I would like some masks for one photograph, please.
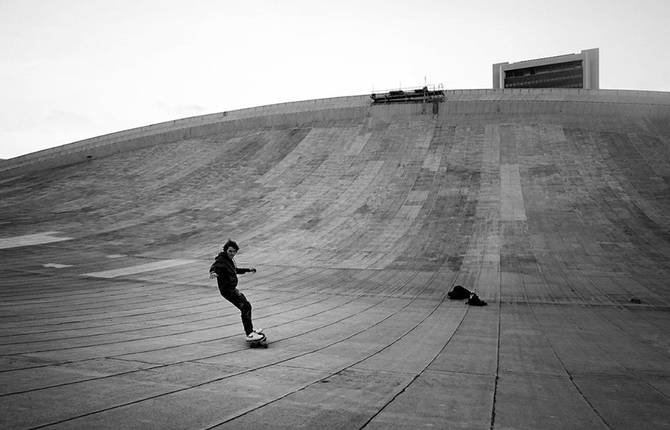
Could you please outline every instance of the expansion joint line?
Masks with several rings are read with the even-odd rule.
[[[497,332],[496,355],[496,365],[492,400],[490,424],[490,430],[494,430],[495,423],[496,405],[499,376],[500,366],[500,354],[501,332],[501,317],[502,313],[501,300],[501,295],[502,275],[499,271],[498,294],[497,304],[498,310]]]
[[[364,423],[359,429],[363,429],[367,427],[371,421],[380,414],[412,385],[440,355],[445,350],[447,346],[461,326],[469,310],[468,306],[462,316],[458,324],[442,347],[428,363],[418,372],[413,376],[409,382]],[[445,293],[435,308],[421,321],[415,325],[412,329],[407,332],[408,333],[415,329],[424,321],[432,315],[445,301],[446,295]],[[455,282],[455,278],[449,289],[453,288]],[[431,282],[435,277],[437,273],[431,278]],[[402,335],[398,340],[403,337]],[[386,348],[390,347],[389,344]]]
[[[553,344],[546,334],[544,330],[542,330],[542,335],[550,348],[554,356],[564,371],[568,376],[570,383],[585,403],[590,407],[593,412],[607,429],[612,429],[605,419],[596,408],[589,400],[584,393],[579,387],[571,373],[564,362],[559,355]],[[538,328],[541,327],[540,321],[534,307],[530,302],[526,294],[526,284],[522,280],[524,298],[525,298],[527,302]],[[548,284],[544,272],[541,271],[541,275],[544,282]]]
[[[90,412],[74,417],[67,418],[30,428],[34,430],[56,425],[101,413],[113,410],[170,395],[183,392],[240,375],[250,373],[257,370],[270,367],[290,360],[294,358],[303,356],[326,348],[334,344],[332,343],[320,348],[271,363],[213,379],[183,388],[180,388],[154,395]],[[301,390],[296,390],[258,407],[252,408],[227,420],[206,428],[207,430],[212,429],[249,413],[259,408],[275,402],[292,394]],[[155,368],[161,368],[183,363],[189,360],[164,365],[160,365]],[[338,343],[348,339],[360,333],[365,330],[362,330],[334,343]],[[386,300],[381,300],[380,302],[370,305],[367,309],[374,307]],[[376,324],[377,325],[399,312],[397,311]],[[345,317],[330,324],[334,324],[350,317]],[[112,375],[101,378],[93,378],[96,379],[104,379],[112,377],[116,375]],[[317,330],[321,328],[315,328],[304,333],[308,333]],[[413,302],[408,302],[401,310],[408,306]],[[136,371],[123,372],[123,374],[130,374]],[[212,357],[202,357],[202,359]]]
[[[391,346],[403,337],[421,323],[420,321],[416,326],[408,331],[390,344],[379,350],[359,360],[315,381],[309,383],[295,390],[291,391],[261,405],[250,408],[242,412],[214,425],[205,428],[204,430],[210,430],[244,416],[269,405],[273,404],[307,388],[339,374],[348,369],[366,360]],[[330,346],[350,339],[361,333],[365,332],[371,328],[379,325],[385,321],[396,315],[416,301],[415,298],[396,311],[369,327],[363,329],[335,342],[321,348],[278,361],[272,364],[280,364],[298,357],[304,356],[317,351],[325,349]],[[258,368],[270,367],[266,365]]]

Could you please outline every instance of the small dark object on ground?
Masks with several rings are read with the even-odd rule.
[[[468,290],[460,285],[456,285],[452,290],[448,292],[448,297],[452,300],[460,300],[467,299],[467,304],[474,306],[485,306],[488,304],[479,298],[477,294]]]
[[[632,298],[631,297],[630,302],[636,304],[640,304],[643,302],[640,299],[636,298]]]
[[[469,305],[476,306],[486,306],[487,304],[488,303],[480,299],[477,295],[473,293],[468,300],[467,304]]]
[[[470,298],[470,297],[472,293],[468,290],[460,285],[456,285],[452,290],[448,292],[448,297],[452,300],[459,300],[466,299]]]

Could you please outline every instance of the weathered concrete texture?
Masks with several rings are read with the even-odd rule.
[[[360,97],[288,104],[176,121],[97,138],[3,164],[0,185],[0,428],[343,428],[589,429],[670,428],[670,109],[669,94],[613,91],[518,91],[451,91],[437,113],[421,104],[371,106]],[[221,298],[207,268],[227,237],[240,241],[239,266],[255,266],[259,272],[241,276],[240,288],[252,302],[255,326],[264,328],[270,341],[269,349],[249,349],[242,338],[239,311]],[[475,291],[489,305],[477,308],[445,296],[457,283]],[[81,163],[64,165],[94,148],[97,155]]]

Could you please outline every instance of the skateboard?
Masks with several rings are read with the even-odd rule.
[[[250,345],[248,346],[252,348],[261,347],[266,348],[268,347],[266,335],[262,332],[256,332],[261,335],[262,335],[262,338],[257,340],[246,340],[246,342]]]

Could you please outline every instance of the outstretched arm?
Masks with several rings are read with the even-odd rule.
[[[210,279],[213,279],[218,277],[218,275],[216,272],[216,266],[217,262],[216,261],[210,266],[209,271],[209,275]]]

